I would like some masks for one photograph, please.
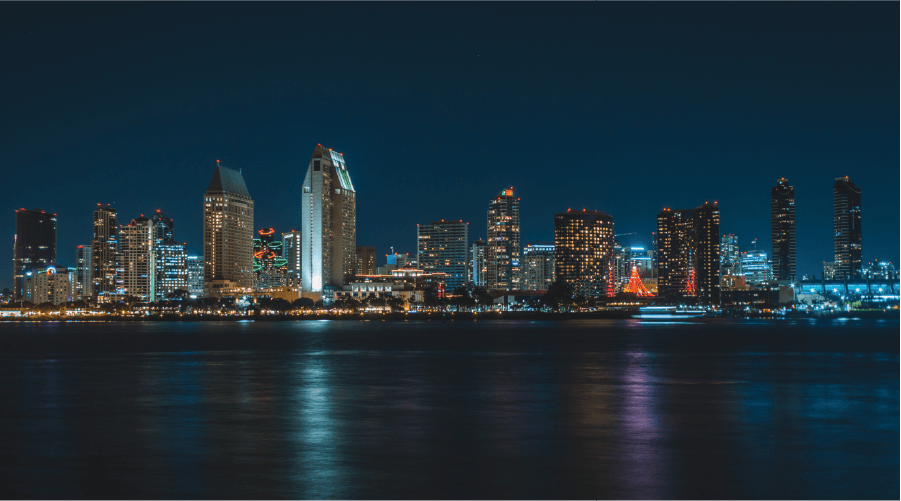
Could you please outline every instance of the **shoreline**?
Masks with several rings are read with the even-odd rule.
[[[643,321],[675,320],[671,317],[657,319],[653,318],[633,319],[634,311],[596,311],[592,312],[480,312],[476,313],[468,312],[377,313],[335,314],[331,313],[317,313],[297,315],[287,314],[226,316],[222,315],[201,314],[193,315],[167,314],[147,316],[120,317],[112,315],[88,316],[46,316],[8,317],[0,318],[0,324],[7,322],[171,322],[175,321],[198,322],[223,321],[296,321],[319,320],[366,321],[422,321],[439,322],[468,321],[523,320],[555,321],[564,320],[618,320],[631,319]],[[736,316],[720,315],[687,316],[674,319],[684,321],[700,321],[710,319],[758,319],[781,320],[854,318],[867,319],[901,319],[897,310],[890,311],[880,310],[876,311],[858,311],[817,314],[796,313],[784,315],[761,314]]]

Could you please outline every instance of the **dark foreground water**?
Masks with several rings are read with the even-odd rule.
[[[590,320],[586,321],[377,322],[329,321],[212,323],[0,323],[0,496],[7,498],[861,498],[899,498],[899,324],[898,320],[738,321],[671,323]]]

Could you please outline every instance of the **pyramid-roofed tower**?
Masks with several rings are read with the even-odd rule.
[[[239,290],[252,288],[253,202],[241,172],[221,165],[217,159],[216,169],[204,197],[204,288],[205,294]]]

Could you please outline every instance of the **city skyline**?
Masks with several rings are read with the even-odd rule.
[[[863,263],[879,258],[898,263],[898,217],[895,209],[898,154],[894,148],[898,57],[883,41],[897,37],[897,24],[880,24],[887,5],[871,5],[659,6],[649,13],[628,5],[603,6],[603,19],[583,15],[600,11],[586,6],[524,6],[514,24],[491,36],[479,34],[452,51],[425,33],[423,48],[401,47],[395,39],[381,40],[370,49],[376,53],[401,52],[381,69],[342,53],[343,44],[359,44],[375,32],[367,25],[335,47],[279,34],[323,56],[351,77],[366,77],[374,85],[333,88],[334,77],[324,76],[320,84],[305,84],[270,58],[285,55],[264,40],[233,52],[231,48],[264,29],[262,21],[248,21],[247,31],[215,45],[153,22],[166,8],[147,12],[139,6],[91,7],[104,27],[114,18],[129,23],[131,32],[96,26],[97,32],[124,37],[136,55],[187,46],[184,58],[167,62],[156,59],[92,73],[121,50],[70,35],[66,6],[54,10],[41,26],[11,27],[4,39],[75,38],[70,48],[37,41],[12,57],[10,77],[0,85],[23,102],[10,104],[3,143],[10,169],[2,169],[8,214],[21,207],[58,213],[57,263],[74,267],[76,246],[90,242],[91,207],[112,202],[123,220],[159,209],[179,221],[179,238],[192,254],[202,254],[202,215],[196,207],[196,194],[208,182],[215,159],[242,170],[251,193],[259,193],[255,225],[301,230],[297,201],[310,144],[324,143],[348,155],[361,196],[356,244],[376,247],[379,258],[392,246],[399,252],[415,252],[415,223],[446,218],[470,222],[469,241],[484,237],[484,199],[510,185],[522,199],[521,242],[552,240],[554,214],[567,208],[605,211],[616,219],[618,231],[639,233],[623,243],[650,247],[655,215],[664,207],[688,207],[716,199],[722,211],[721,232],[738,235],[742,249],[758,238],[760,249],[771,249],[770,187],[783,176],[796,188],[796,276],[821,275],[823,261],[832,261],[832,182],[847,174],[863,192]],[[455,22],[480,34],[484,23],[474,12],[498,16],[503,6],[387,6],[381,14],[366,6],[294,6],[261,8],[265,21],[329,12],[352,24],[377,14],[394,16],[392,22],[416,27],[416,18],[439,15],[438,35]],[[596,54],[597,65],[578,65],[580,54],[549,56],[556,42],[528,42],[523,36],[545,17],[576,27],[591,20],[603,34],[575,35],[592,47],[614,47]],[[207,26],[238,27],[243,7],[230,5],[211,15],[189,6],[168,8]],[[102,72],[123,79],[150,71],[153,82],[128,83],[129,94],[146,96],[146,103],[92,84]],[[755,20],[765,27],[775,11],[784,23],[814,20],[801,37],[749,29]],[[493,83],[467,84],[453,79],[425,92],[452,69],[485,72]],[[540,159],[561,155],[570,178],[548,184]],[[66,71],[75,63],[87,65],[66,90],[41,75]],[[66,192],[28,180],[37,171],[67,178]],[[229,77],[247,67],[260,68],[260,79],[200,78],[203,68]],[[581,101],[554,92],[548,71],[560,66],[566,89],[584,97]],[[24,26],[41,12],[37,6],[11,6]],[[12,287],[12,259],[0,262],[0,287]],[[441,85],[458,87],[462,95],[436,105],[433,94],[447,89]],[[633,32],[648,37],[639,48],[624,49],[616,42],[634,40]],[[657,75],[673,77],[665,88],[639,83]],[[0,228],[13,240],[14,217],[0,218]],[[696,19],[709,20],[690,35],[682,30]],[[417,63],[428,51],[434,51],[441,63]],[[526,45],[514,54],[503,35]],[[252,108],[247,97],[272,94]],[[645,21],[657,24],[657,35],[640,26]],[[392,191],[390,212],[379,197]],[[196,70],[185,62],[205,54]],[[97,109],[86,113],[81,102],[98,103]],[[862,28],[861,19],[874,22],[879,29]],[[463,122],[471,111],[482,123]],[[515,78],[520,90],[504,94]],[[527,52],[536,56],[525,70]],[[158,174],[141,180],[140,171]]]

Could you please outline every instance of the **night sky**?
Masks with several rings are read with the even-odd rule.
[[[798,274],[822,274],[822,261],[832,261],[832,183],[846,174],[862,189],[863,261],[899,259],[899,3],[505,3],[329,3],[56,4],[0,3],[2,53],[0,142],[1,232],[8,239],[0,266],[0,287],[11,287],[15,208],[28,207],[58,213],[58,263],[73,267],[76,244],[90,244],[95,204],[114,203],[121,224],[158,209],[174,219],[176,240],[186,241],[192,255],[202,252],[202,197],[218,160],[241,169],[255,203],[255,227],[299,228],[300,187],[315,144],[321,143],[344,153],[357,192],[357,245],[375,245],[381,263],[390,247],[414,254],[416,225],[443,218],[470,221],[470,239],[485,237],[488,200],[511,185],[521,200],[522,241],[552,240],[554,212],[586,208],[610,213],[626,244],[649,246],[660,208],[689,208],[717,199],[721,210],[721,232],[738,234],[743,251],[756,239],[770,253],[770,187],[784,175],[796,189]]]

